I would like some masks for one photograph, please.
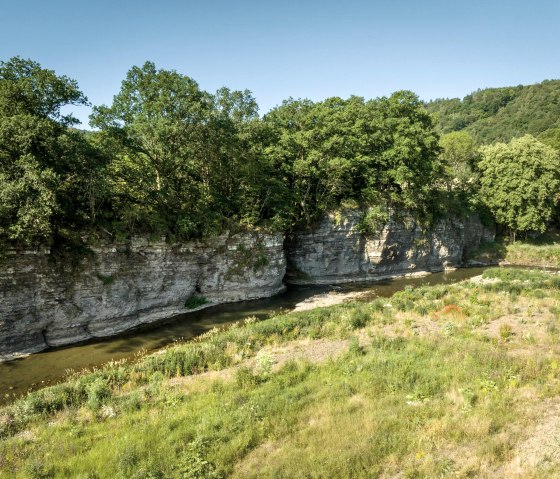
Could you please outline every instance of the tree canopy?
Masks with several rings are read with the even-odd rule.
[[[402,211],[427,224],[440,216],[491,210],[497,221],[514,231],[543,230],[550,219],[558,196],[557,152],[560,127],[550,120],[555,108],[551,106],[540,119],[530,123],[543,143],[529,137],[480,149],[478,143],[491,137],[478,127],[482,120],[497,121],[513,104],[527,112],[527,93],[553,95],[558,83],[545,82],[539,86],[482,90],[462,100],[441,100],[425,105],[411,91],[399,91],[386,98],[334,97],[317,102],[289,99],[260,118],[252,92],[222,88],[212,94],[202,89],[193,79],[174,70],[158,69],[152,61],[130,68],[111,104],[94,106],[90,124],[95,131],[76,130],[77,120],[67,112],[69,106],[90,104],[75,81],[18,56],[0,64],[0,242],[15,245],[59,244],[101,234],[124,239],[136,234],[154,234],[174,241],[216,235],[228,230],[263,229],[286,232],[312,224],[327,211],[350,205],[363,207],[365,225],[387,221],[390,211]],[[497,125],[504,137],[519,132]],[[439,126],[430,110],[439,112]]]
[[[560,158],[557,151],[550,147],[541,143],[528,134],[521,138],[512,140],[509,144],[500,143],[483,148],[479,166],[482,173],[480,196],[495,217],[498,223],[505,225],[513,234],[531,231],[544,232],[558,202],[560,193]]]
[[[476,91],[466,96],[461,100],[457,98],[449,99],[437,99],[426,104],[427,110],[438,115],[438,129],[443,133],[465,130],[473,137],[478,144],[490,144],[496,142],[506,142],[514,138],[529,134],[538,137],[550,130],[560,127],[560,80],[549,80],[533,85],[499,88],[490,88]]]
[[[76,118],[62,113],[62,108],[68,105],[86,105],[87,99],[74,81],[64,76],[57,76],[53,71],[41,68],[36,62],[15,57],[8,61],[0,63],[0,240],[11,240],[26,244],[51,240],[57,225],[75,228],[89,220],[90,212],[83,201],[88,192],[93,193],[92,182],[96,181],[101,165],[101,157],[93,152],[83,136],[69,127],[77,123]]]
[[[308,223],[315,216],[348,200],[364,203],[406,208],[427,214],[430,194],[437,178],[444,173],[438,158],[438,138],[434,131],[432,119],[413,92],[401,91],[389,97],[366,101],[358,96],[345,100],[335,97],[316,103],[305,100],[288,100],[265,116],[264,123],[272,129],[271,142],[265,151],[282,173],[292,195],[295,212]]]

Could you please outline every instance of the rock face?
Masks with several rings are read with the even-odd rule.
[[[465,254],[478,247],[481,241],[493,241],[494,233],[484,227],[476,215],[465,220],[457,219],[441,220],[432,231],[425,232],[413,221],[401,221],[391,220],[377,236],[369,238],[357,232],[357,226],[362,216],[360,211],[352,210],[341,213],[326,215],[313,230],[296,233],[286,240],[285,247],[288,263],[286,281],[293,284],[329,284],[375,280],[401,275],[441,271],[448,268],[455,268],[461,265]]]
[[[356,228],[363,214],[355,210],[326,216],[313,230],[298,233],[284,241],[282,235],[226,235],[203,242],[192,242],[175,245],[138,239],[126,244],[108,244],[93,249],[91,254],[64,258],[54,257],[47,251],[10,252],[0,260],[0,361],[48,348],[111,335],[187,312],[186,304],[192,297],[204,297],[210,305],[271,296],[282,291],[287,258],[287,282],[298,284],[327,284],[373,280],[406,274],[439,271],[460,266],[466,252],[478,246],[482,240],[493,240],[493,233],[485,229],[477,218],[441,220],[432,231],[425,232],[414,222],[392,220],[376,237],[368,238],[358,232]]]
[[[112,244],[95,248],[91,254],[76,258],[56,259],[47,251],[9,252],[0,262],[0,361],[43,350],[49,347],[69,344],[97,337],[113,335],[135,327],[187,312],[185,302],[194,296],[202,296],[211,304],[221,303],[272,296],[285,288],[282,282],[286,267],[282,235],[258,235],[241,234],[231,236],[225,235],[206,242],[191,242],[178,245],[169,245],[164,242],[149,243],[146,239],[137,239],[128,244]]]

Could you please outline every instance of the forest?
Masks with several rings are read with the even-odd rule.
[[[216,235],[228,230],[259,229],[285,232],[310,225],[327,211],[347,207],[363,208],[363,231],[370,234],[382,227],[393,211],[405,211],[426,226],[447,215],[466,215],[476,212],[511,233],[543,232],[556,219],[560,188],[560,81],[546,81],[538,85],[482,90],[463,98],[423,102],[411,91],[397,91],[390,96],[373,99],[332,97],[318,102],[290,98],[261,117],[251,92],[222,88],[213,93],[203,90],[195,80],[176,71],[159,69],[151,62],[130,68],[111,105],[93,106],[89,130],[82,130],[74,116],[65,113],[70,106],[91,105],[76,81],[29,60],[16,57],[0,63],[0,248],[82,245],[97,237],[123,241],[136,234],[164,236],[171,242]]]

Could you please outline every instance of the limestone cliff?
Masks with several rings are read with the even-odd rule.
[[[454,268],[461,265],[465,254],[479,245],[481,241],[492,241],[494,237],[493,231],[485,229],[476,215],[466,219],[441,219],[431,231],[425,231],[415,222],[409,219],[400,220],[392,219],[378,234],[368,237],[358,233],[357,226],[363,215],[359,210],[351,210],[327,215],[313,229],[298,232],[286,239],[285,247],[288,264],[286,281],[293,284],[331,284],[375,280],[406,274],[441,271],[447,268]]]
[[[261,235],[239,234],[231,236],[226,235],[204,242],[191,242],[175,245],[138,239],[126,244],[108,244],[94,248],[90,254],[74,258],[55,259],[48,251],[9,252],[0,262],[0,361],[47,348],[115,334],[178,314],[187,312],[186,301],[194,295],[203,297],[212,304],[267,297],[284,290],[282,281],[285,271],[285,261],[282,235]]]
[[[115,334],[187,312],[186,303],[194,297],[203,297],[211,304],[267,297],[282,291],[287,259],[286,281],[295,284],[330,284],[381,279],[399,275],[438,271],[460,266],[466,252],[478,246],[481,240],[493,240],[493,233],[485,229],[477,218],[441,220],[432,231],[424,231],[413,221],[392,219],[377,236],[365,237],[356,228],[363,214],[356,210],[325,216],[315,228],[293,234],[283,242],[282,235],[249,234],[225,235],[202,242],[191,242],[175,245],[138,239],[122,244],[105,244],[92,249],[92,254],[61,258],[44,251],[12,251],[0,260],[0,361],[57,346]]]

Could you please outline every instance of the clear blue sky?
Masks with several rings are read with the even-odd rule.
[[[128,69],[151,59],[159,67],[177,70],[192,77],[206,90],[213,91],[221,86],[252,90],[263,114],[289,96],[318,100],[335,95],[345,97],[355,94],[368,98],[386,95],[398,89],[411,89],[424,98],[463,96],[477,88],[534,83],[545,79],[560,78],[560,0],[462,0],[375,0],[301,1],[237,0],[161,1],[127,0],[67,1],[55,0],[15,1],[3,0],[0,36],[0,60],[16,55],[31,58],[59,73],[75,78],[93,104],[110,103]],[[75,112],[87,124],[87,110]]]

